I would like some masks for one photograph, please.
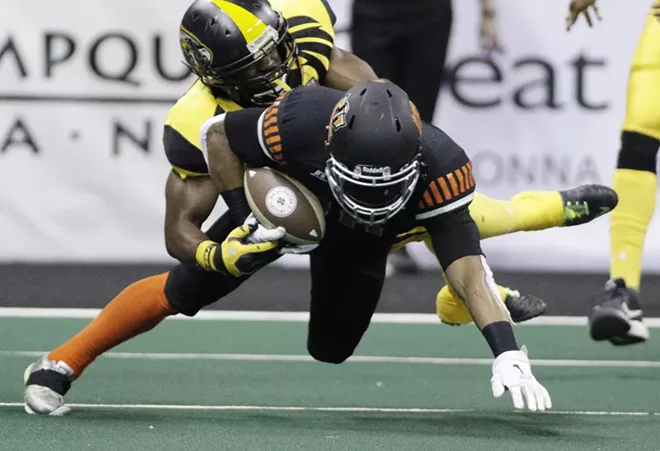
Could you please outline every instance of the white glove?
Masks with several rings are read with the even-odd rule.
[[[525,405],[523,397],[527,400],[527,408],[531,411],[543,411],[552,407],[550,395],[546,389],[536,380],[531,371],[531,367],[527,355],[527,349],[523,345],[519,351],[508,351],[501,354],[496,358],[492,366],[493,375],[491,379],[492,392],[494,397],[499,398],[508,390],[511,394],[515,408],[519,409],[523,409]]]
[[[256,244],[257,243],[263,243],[282,239],[286,233],[286,229],[282,227],[277,227],[273,229],[270,229],[259,223],[253,212],[245,220],[244,224],[251,225],[256,225],[257,229],[246,238],[248,243]],[[318,244],[301,245],[291,244],[287,244],[279,249],[278,253],[282,255],[287,254],[306,254],[318,247]]]
[[[273,229],[270,229],[259,223],[252,212],[243,223],[250,226],[258,226],[246,239],[247,242],[252,244],[269,242],[273,241],[277,241],[283,238],[286,232],[285,228],[281,227],[277,227]]]
[[[291,245],[286,245],[277,251],[281,254],[291,254],[296,255],[307,254],[309,253],[318,247],[318,244],[311,244],[303,245],[289,244]]]

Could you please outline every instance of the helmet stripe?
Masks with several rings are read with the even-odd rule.
[[[261,36],[267,30],[267,25],[254,14],[242,7],[228,0],[211,0],[212,3],[227,13],[239,29],[247,44],[251,44]]]

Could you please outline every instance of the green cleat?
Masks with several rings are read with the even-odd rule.
[[[564,204],[564,227],[568,227],[587,223],[612,211],[616,206],[618,202],[618,196],[614,190],[606,186],[594,184],[582,185],[576,188],[564,191],[560,191]]]

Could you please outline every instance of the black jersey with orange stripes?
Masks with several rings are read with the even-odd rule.
[[[301,87],[283,95],[268,108],[252,108],[226,114],[224,123],[231,150],[246,164],[251,167],[272,166],[300,181],[319,197],[323,203],[331,205],[335,203],[326,178],[325,169],[329,155],[325,144],[328,134],[328,125],[336,104],[345,97],[345,92],[323,87]],[[405,209],[381,226],[371,226],[381,235],[395,242],[397,235],[423,226],[432,236],[436,230],[442,231],[457,221],[471,223],[476,237],[471,243],[470,253],[478,248],[478,232],[469,215],[468,208],[475,191],[475,183],[472,173],[472,165],[464,150],[440,129],[425,122],[422,127],[421,154],[423,172],[414,194]],[[344,221],[351,223],[351,219],[344,214]]]
[[[164,128],[163,142],[166,155],[174,170],[182,177],[208,175],[208,169],[202,154],[199,133],[201,127],[206,120],[216,115],[242,109],[236,102],[214,95],[214,91],[197,80],[189,90],[169,111]],[[271,6],[286,18],[289,26],[289,32],[295,40],[299,53],[296,66],[297,70],[286,80],[291,87],[307,85],[323,84],[330,65],[330,57],[334,44],[334,26],[336,17],[326,0],[270,0]]]

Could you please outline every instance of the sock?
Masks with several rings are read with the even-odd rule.
[[[560,193],[556,191],[531,191],[519,193],[507,201],[497,200],[481,194],[477,193],[469,208],[471,215],[478,227],[482,239],[523,231],[543,230],[564,225],[564,204]]]
[[[610,278],[623,278],[628,287],[639,290],[641,274],[641,264],[643,248],[646,232],[654,211],[655,206],[657,183],[657,176],[652,172],[628,169],[616,169],[613,180],[613,188],[617,193],[619,200],[617,207],[610,214],[610,253],[611,257],[610,270]]]
[[[67,342],[50,353],[48,360],[63,361],[74,370],[74,377],[79,377],[88,365],[92,363],[98,356],[110,349],[138,335],[150,330],[167,317],[176,313],[165,298],[164,288],[167,277],[167,273],[139,280],[127,287],[108,304],[95,319],[80,332]]]

